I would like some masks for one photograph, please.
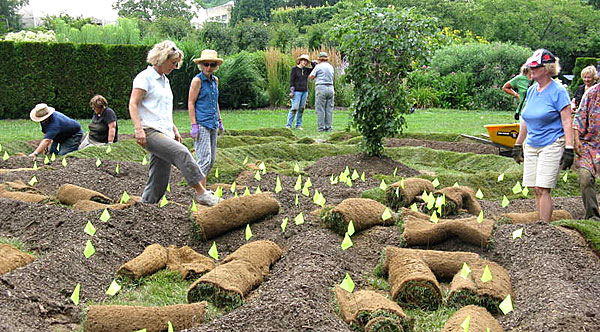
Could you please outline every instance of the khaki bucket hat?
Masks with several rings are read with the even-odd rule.
[[[207,49],[202,51],[200,58],[193,59],[194,63],[198,64],[209,61],[214,62],[215,62],[219,65],[223,64],[223,59],[218,57],[218,55],[216,51]]]
[[[38,104],[31,110],[30,115],[31,120],[35,121],[36,122],[40,122],[46,120],[51,114],[55,112],[55,109],[51,107],[44,103],[39,103],[41,104]]]

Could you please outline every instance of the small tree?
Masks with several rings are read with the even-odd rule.
[[[340,49],[348,59],[349,65],[345,73],[354,85],[354,100],[351,106],[353,113],[353,124],[363,136],[363,148],[369,156],[379,156],[383,154],[383,138],[401,132],[405,122],[403,114],[408,112],[410,108],[406,100],[407,92],[403,81],[414,63],[424,57],[429,57],[437,29],[432,19],[421,16],[410,10],[400,10],[392,8],[377,8],[369,5],[342,20],[333,30],[340,42]]]

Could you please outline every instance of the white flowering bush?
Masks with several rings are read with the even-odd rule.
[[[9,33],[4,36],[4,40],[8,41],[23,42],[55,42],[56,38],[55,34],[52,30],[45,32],[40,32],[42,31],[37,32],[29,31],[21,30],[23,31]]]

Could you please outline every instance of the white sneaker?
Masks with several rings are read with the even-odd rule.
[[[223,201],[223,199],[218,197],[211,193],[207,191],[206,191],[202,194],[197,194],[196,196],[196,200],[199,204],[208,206],[212,206],[216,205],[222,201]]]

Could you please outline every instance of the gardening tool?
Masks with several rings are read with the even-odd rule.
[[[520,127],[519,122],[514,124],[499,124],[485,125],[484,127],[487,129],[488,133],[483,133],[480,135],[486,138],[473,136],[465,134],[461,134],[461,136],[481,143],[488,144],[498,147],[500,156],[512,157],[512,150],[518,136]]]

